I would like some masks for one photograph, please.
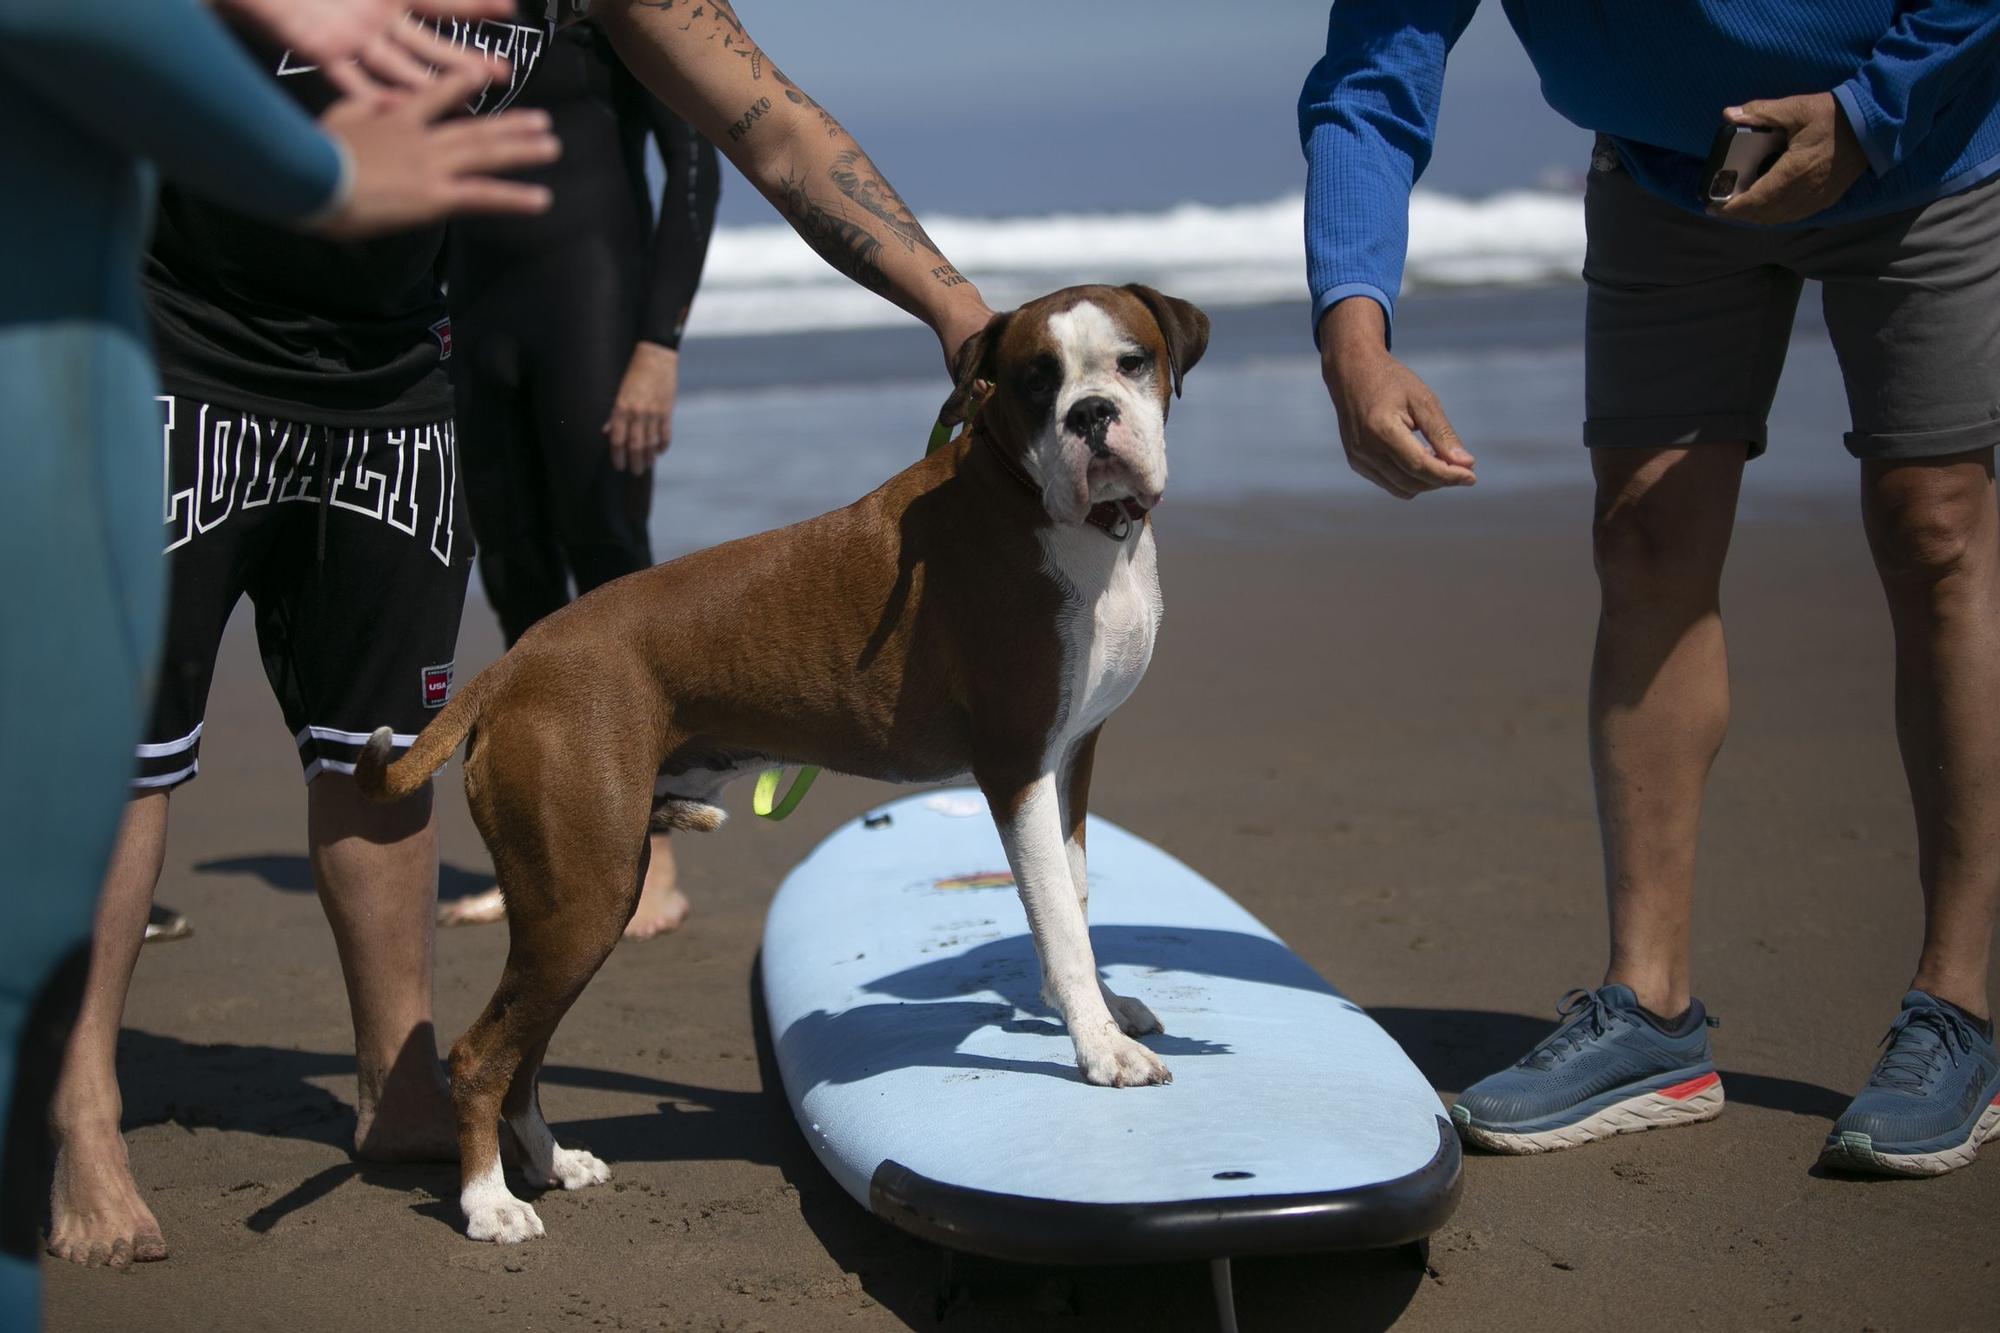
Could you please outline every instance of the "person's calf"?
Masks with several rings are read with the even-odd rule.
[[[368,803],[347,775],[322,772],[310,785],[308,834],[316,887],[336,940],[348,992],[355,1033],[357,1080],[355,1151],[374,1160],[449,1160],[456,1152],[455,1118],[436,1050],[431,1011],[431,984],[437,876],[435,812],[428,787],[405,801],[382,806]]]
[[[1897,730],[1915,813],[1926,918],[1923,952],[1911,986],[1983,1019],[1988,1015],[1989,954],[2000,883],[1991,850],[2000,836],[2000,783],[1993,777],[2000,754],[2000,520],[1996,514],[1991,450],[1936,459],[1863,465],[1863,506],[1870,545],[1896,630]]]

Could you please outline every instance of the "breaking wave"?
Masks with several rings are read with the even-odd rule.
[[[995,308],[1007,308],[1051,289],[1083,281],[1144,281],[1207,306],[1250,305],[1306,299],[1302,228],[1303,196],[1292,195],[1266,203],[1228,206],[1186,204],[1152,213],[1053,214],[1001,219],[937,216],[925,220],[930,233]],[[1577,195],[1553,191],[1515,191],[1474,199],[1420,190],[1412,197],[1406,289],[1427,286],[1515,285],[1575,277],[1585,252],[1582,201]],[[718,227],[690,325],[691,334],[734,335],[894,325],[909,317],[836,275],[785,225]]]

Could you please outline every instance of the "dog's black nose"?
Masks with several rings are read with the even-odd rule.
[[[1072,433],[1088,440],[1096,452],[1103,452],[1103,436],[1110,425],[1119,418],[1119,410],[1116,404],[1108,398],[1099,394],[1078,399],[1068,410],[1064,419],[1065,426]]]

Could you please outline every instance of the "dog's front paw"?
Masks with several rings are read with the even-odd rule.
[[[1118,996],[1107,987],[1100,985],[1103,998],[1114,1020],[1122,1032],[1129,1036],[1136,1036],[1164,1031],[1161,1022],[1148,1006],[1136,999]]]
[[[467,1210],[467,1234],[470,1239],[506,1244],[518,1243],[544,1236],[544,1227],[534,1209],[524,1202],[510,1197],[502,1201],[479,1205]]]
[[[611,1174],[607,1165],[588,1151],[558,1147],[553,1152],[552,1168],[553,1182],[566,1190],[576,1190],[607,1182]]]
[[[1087,1047],[1079,1043],[1077,1053],[1078,1065],[1086,1082],[1097,1086],[1128,1087],[1171,1083],[1172,1075],[1161,1060],[1146,1047],[1122,1034],[1112,1032]]]

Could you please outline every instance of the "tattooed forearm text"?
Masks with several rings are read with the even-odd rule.
[[[770,111],[771,103],[768,97],[759,98],[748,110],[728,127],[729,138],[733,141],[740,141],[758,121]]]

